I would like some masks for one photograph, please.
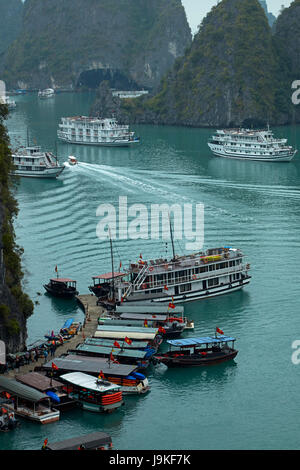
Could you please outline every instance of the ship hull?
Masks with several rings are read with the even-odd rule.
[[[209,144],[208,145],[214,155],[220,157],[238,160],[246,160],[266,162],[289,162],[295,157],[296,151],[289,153],[285,153],[281,155],[257,155],[251,154],[247,155],[243,154],[233,154],[229,152],[224,151],[221,146],[217,151],[216,146]]]
[[[165,295],[167,296],[153,298],[144,296],[139,298],[133,294],[129,296],[123,300],[124,303],[133,302],[137,304],[147,302],[168,303],[173,302],[174,304],[179,303],[183,303],[205,299],[234,292],[241,289],[250,283],[250,275],[248,278],[242,281],[233,282],[225,285],[207,289],[208,290],[200,290],[183,294]]]
[[[81,141],[71,140],[65,139],[61,137],[58,137],[61,141],[69,144],[80,145],[100,146],[107,147],[129,147],[134,144],[139,143],[139,140],[128,141],[122,142],[95,142]]]
[[[57,178],[62,173],[65,168],[65,166],[61,167],[55,168],[50,168],[44,171],[33,171],[27,170],[29,171],[16,170],[12,173],[10,174],[13,175],[22,177],[35,178],[43,179],[48,178],[46,179],[53,178]]]

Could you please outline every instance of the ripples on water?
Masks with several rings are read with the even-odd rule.
[[[31,423],[22,423],[20,430],[0,438],[0,448],[38,448],[46,437],[53,440],[66,435],[77,435],[101,428],[111,433],[116,448],[214,449],[299,448],[299,426],[296,418],[299,407],[297,369],[291,362],[291,345],[299,330],[299,270],[298,263],[300,252],[299,155],[289,164],[234,161],[211,157],[206,143],[211,134],[209,130],[145,126],[136,126],[143,143],[132,149],[119,149],[58,145],[60,161],[66,161],[69,154],[81,161],[78,167],[68,167],[57,181],[22,180],[17,193],[21,212],[15,224],[18,241],[25,249],[24,264],[27,272],[26,287],[32,298],[40,302],[28,323],[28,342],[38,339],[47,331],[58,330],[68,317],[82,320],[82,314],[76,303],[55,299],[44,294],[42,284],[54,275],[54,269],[57,264],[61,275],[77,278],[80,292],[87,294],[91,276],[110,269],[109,241],[99,241],[96,236],[98,204],[109,203],[118,207],[119,196],[128,196],[128,204],[180,203],[203,203],[205,207],[205,247],[230,245],[242,248],[251,264],[252,282],[244,291],[187,305],[186,314],[195,321],[195,332],[185,332],[186,336],[213,334],[217,324],[226,333],[237,337],[238,355],[234,363],[205,369],[169,370],[161,365],[148,371],[153,391],[141,398],[126,398],[126,405],[121,411],[110,416],[97,416],[80,410],[64,415],[60,422],[49,425],[43,430]],[[53,103],[39,102],[35,96],[18,97],[18,109],[7,122],[14,140],[19,133],[24,137],[28,126],[31,136],[46,149],[54,150],[57,125],[62,115],[87,114],[93,95],[56,95]],[[121,241],[114,242],[116,267],[138,259],[140,252],[145,259],[171,255],[170,245],[155,240]],[[277,128],[278,135],[286,135],[294,146],[295,128]],[[184,250],[185,240],[176,245],[177,251]]]

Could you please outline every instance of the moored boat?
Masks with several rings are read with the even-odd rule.
[[[61,441],[50,443],[46,438],[43,445],[41,450],[51,450],[55,451],[72,450],[110,450],[113,446],[111,437],[109,434],[102,432],[96,432],[85,435],[71,438]]]
[[[68,278],[52,278],[49,283],[44,285],[45,290],[49,293],[55,296],[59,297],[68,298],[72,298],[77,295],[79,293],[76,288],[76,281]]]
[[[74,166],[78,165],[78,163],[77,159],[73,156],[69,156],[68,159],[68,163],[73,166]]]
[[[66,385],[64,388],[69,397],[77,401],[81,406],[85,410],[96,412],[111,412],[123,405],[123,403],[121,387],[106,380],[100,377],[96,378],[87,374],[79,372],[70,373],[61,375],[60,378]]]
[[[33,388],[19,382],[13,379],[10,379],[6,377],[0,376],[0,388],[1,404],[5,406],[6,409],[13,412],[18,416],[43,424],[51,423],[60,419],[60,412],[51,406],[50,397]]]
[[[218,336],[212,337],[189,338],[177,340],[169,340],[166,342],[170,345],[170,349],[167,353],[156,355],[155,359],[169,367],[179,367],[202,366],[212,365],[231,360],[235,358],[238,352],[234,347],[235,338],[222,335]],[[227,343],[232,343],[231,348]]]
[[[105,307],[114,309],[119,305],[132,303],[142,305],[146,302],[161,303],[168,303],[172,309],[174,304],[203,299],[237,291],[249,284],[251,278],[249,274],[250,264],[245,262],[245,256],[242,251],[228,246],[206,250],[206,252],[199,252],[183,256],[173,255],[173,259],[144,260],[140,258],[137,263],[131,263],[128,269],[123,272],[114,272],[93,276],[93,284],[88,288],[99,298],[98,302]]]
[[[56,368],[53,372],[53,362],[50,361],[40,367],[40,369],[50,374],[54,373],[54,377],[70,372],[81,372],[98,377],[101,370],[105,379],[120,386],[123,394],[142,394],[148,392],[150,388],[148,380],[144,375],[137,372],[138,368],[137,365],[122,364],[118,364],[105,358],[82,356],[71,354],[69,354],[62,357],[55,357],[55,364]]]
[[[99,346],[96,344],[91,344],[83,343],[78,345],[75,350],[69,350],[69,353],[81,355],[86,356],[107,358],[109,360],[117,362],[123,364],[136,364],[138,367],[138,369],[146,369],[149,365],[152,356],[156,353],[156,349],[151,349],[142,351],[138,350],[130,350],[122,347],[124,343],[114,341],[111,347]]]

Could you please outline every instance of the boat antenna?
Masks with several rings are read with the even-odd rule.
[[[29,130],[27,126],[27,147],[31,146],[30,145],[29,140]]]
[[[114,302],[115,298],[114,283],[114,267],[113,250],[112,241],[110,227],[109,229],[110,247],[111,252],[111,256],[112,272],[112,292],[113,296],[112,299]]]
[[[171,222],[170,213],[168,214],[169,218],[170,231],[171,239],[172,247],[173,257],[173,261],[175,258],[175,251],[174,244],[173,233],[172,226]]]

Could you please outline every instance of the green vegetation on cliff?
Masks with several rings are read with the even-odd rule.
[[[21,264],[21,258],[23,250],[16,244],[13,225],[13,221],[18,212],[17,203],[13,195],[13,183],[9,174],[12,169],[12,164],[11,153],[9,147],[9,140],[4,123],[7,116],[7,110],[6,106],[0,105],[0,219],[1,247],[3,251],[1,254],[0,263],[0,326],[1,338],[9,342],[10,336],[16,336],[14,344],[23,346],[24,339],[26,320],[33,312],[33,303],[23,291],[21,283],[23,276]]]
[[[229,126],[247,124],[260,125],[267,122],[274,123],[285,119],[284,110],[277,106],[279,102],[284,109],[286,101],[286,90],[282,91],[283,78],[278,57],[278,49],[274,42],[269,24],[263,9],[258,0],[222,0],[205,17],[191,46],[182,58],[177,59],[172,69],[162,80],[159,91],[155,96],[149,99],[142,98],[133,102],[128,100],[123,105],[124,119],[140,122],[187,125],[194,126]]]
[[[191,41],[191,32],[180,0],[27,0],[25,4],[22,30],[19,37],[9,49],[2,63],[2,75],[10,87],[20,84],[30,87],[44,87],[49,85],[66,86],[76,85],[81,73],[85,71],[102,69],[121,70],[131,79],[140,85],[152,87],[158,84],[162,76],[173,63],[176,57],[182,54]]]
[[[15,40],[20,32],[22,23],[23,4],[22,0],[0,0],[0,54],[7,50],[8,46]]]

